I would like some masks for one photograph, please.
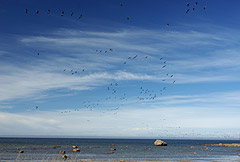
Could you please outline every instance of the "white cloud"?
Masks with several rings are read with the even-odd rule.
[[[118,115],[114,115],[111,111],[102,114],[102,110],[98,110],[92,111],[82,110],[64,115],[58,112],[46,112],[42,111],[21,113],[16,114],[0,112],[0,127],[2,131],[0,135],[50,135],[73,136],[96,136],[101,137],[105,136],[110,137],[154,137],[159,135],[162,137],[173,137],[177,138],[182,137],[191,137],[194,131],[195,137],[206,138],[211,134],[212,136],[223,137],[227,135],[231,135],[230,138],[238,138],[237,134],[230,134],[233,132],[223,132],[227,129],[233,129],[237,131],[234,133],[239,133],[239,113],[240,113],[238,109],[228,109],[233,112],[228,114],[222,112],[217,108],[183,107],[169,107],[159,108],[137,109],[130,109],[126,107],[118,111]]]

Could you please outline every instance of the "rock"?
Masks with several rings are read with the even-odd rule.
[[[66,160],[68,158],[67,155],[63,155],[62,158],[64,160]]]
[[[226,147],[240,147],[240,144],[239,143],[225,144],[220,143],[218,144],[206,144],[206,146],[213,146]]]
[[[155,146],[167,146],[167,143],[161,140],[156,140],[154,143]]]
[[[54,148],[52,149],[60,148],[62,146],[57,145],[52,147]]]
[[[77,146],[72,146],[73,149],[74,147],[74,149],[79,147]]]
[[[60,151],[59,154],[65,154],[67,152],[63,151]]]
[[[73,152],[80,152],[80,149],[76,148],[78,149],[73,149]]]

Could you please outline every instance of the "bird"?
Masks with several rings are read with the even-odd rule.
[[[197,3],[199,2],[195,2],[195,5],[199,4]]]
[[[148,56],[145,56],[145,58],[148,58]]]
[[[174,79],[173,84],[176,82]]]
[[[25,9],[25,13],[28,13],[28,9]]]
[[[170,26],[170,24],[165,24],[168,26]]]
[[[126,62],[123,63],[126,64]]]
[[[64,11],[62,11],[61,14],[61,16],[64,16]]]
[[[41,54],[37,53],[38,56]]]
[[[82,13],[79,17],[80,20],[83,16]]]
[[[130,16],[127,16],[127,20],[131,19],[130,18]]]
[[[120,3],[120,6],[123,6],[123,3]]]
[[[36,14],[39,14],[39,10],[36,10]]]
[[[50,9],[48,9],[48,14],[50,14]]]
[[[188,2],[187,5],[188,6],[191,4]]]
[[[73,16],[73,14],[75,13],[71,12],[71,16]]]
[[[167,66],[165,65],[163,66],[161,67],[164,68]]]
[[[113,49],[112,48],[108,49],[112,52],[113,52]]]
[[[194,9],[196,8],[192,8],[192,11],[196,10]]]
[[[187,13],[191,10],[189,9],[187,9],[186,12]]]
[[[203,8],[205,11],[206,7],[206,6],[204,6]]]

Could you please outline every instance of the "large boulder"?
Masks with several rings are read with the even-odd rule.
[[[155,146],[167,146],[167,143],[161,140],[156,140],[154,143]]]

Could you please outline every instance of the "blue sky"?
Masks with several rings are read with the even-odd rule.
[[[199,1],[196,6],[193,0],[185,1],[173,0],[169,1],[125,0],[119,1],[101,0],[63,1],[1,0],[0,13],[1,24],[0,29],[0,136],[58,136],[136,138],[210,138],[239,139],[240,135],[239,119],[240,111],[240,87],[239,83],[240,79],[239,71],[240,63],[240,41],[238,1],[227,2],[222,0]],[[63,10],[65,15],[60,16]],[[35,14],[38,9],[40,14]],[[50,8],[50,14],[46,13]],[[190,2],[189,8],[186,3]],[[191,10],[186,14],[187,9]]]

